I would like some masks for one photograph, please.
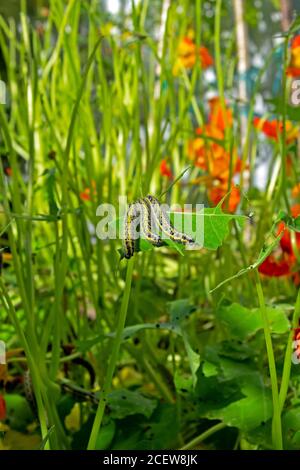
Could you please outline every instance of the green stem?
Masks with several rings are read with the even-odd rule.
[[[180,449],[181,450],[188,450],[193,449],[196,447],[203,441],[212,435],[220,430],[225,428],[226,424],[221,422],[210,428],[192,440]]]
[[[282,411],[286,398],[288,389],[291,369],[291,365],[292,345],[294,334],[294,329],[297,328],[298,323],[300,316],[300,288],[298,292],[294,312],[292,320],[291,330],[289,336],[287,344],[285,356],[281,383],[279,397],[280,410]]]
[[[216,73],[217,77],[218,89],[221,105],[222,111],[224,118],[226,127],[227,127],[226,104],[225,100],[224,85],[224,81],[222,64],[221,53],[221,18],[222,4],[222,0],[217,0],[215,10],[214,41],[215,59]]]
[[[282,84],[282,125],[283,127],[280,141],[281,157],[281,183],[280,188],[288,213],[290,213],[290,206],[287,194],[287,183],[286,172],[287,158],[286,125],[287,103],[287,80],[286,71],[288,51],[289,34],[285,40],[284,53],[284,62]]]
[[[272,341],[269,321],[267,313],[263,291],[259,274],[257,269],[255,269],[255,275],[256,287],[263,323],[265,340],[266,344],[268,360],[272,390],[273,410],[272,433],[272,437],[273,445],[276,450],[282,450],[282,438],[281,415],[281,411],[279,401],[278,385],[277,378],[277,374]]]
[[[113,346],[104,383],[103,389],[101,395],[96,413],[87,449],[90,450],[94,450],[96,446],[96,441],[101,425],[106,405],[107,397],[111,387],[113,376],[115,371],[118,358],[118,355],[122,339],[122,335],[126,320],[129,298],[131,290],[132,277],[134,264],[134,258],[131,258],[128,262],[125,287],[118,321],[115,340]]]

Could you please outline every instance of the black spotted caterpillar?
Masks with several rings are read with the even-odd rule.
[[[194,240],[187,235],[176,230],[172,224],[166,212],[162,207],[158,199],[152,195],[148,195],[132,204],[128,208],[125,219],[124,236],[124,244],[123,249],[125,258],[130,259],[136,251],[137,244],[140,236],[148,241],[155,246],[161,246],[165,244],[163,238],[169,238],[177,243],[180,243],[185,245],[194,244]],[[164,237],[160,237],[159,233],[164,234]],[[136,233],[139,228],[139,234]]]

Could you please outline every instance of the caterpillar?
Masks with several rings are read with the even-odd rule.
[[[195,243],[193,239],[189,236],[176,230],[170,221],[170,220],[157,198],[151,195],[149,195],[144,198],[148,205],[149,210],[152,211],[157,225],[162,232],[169,238],[174,241],[186,245]]]
[[[138,199],[138,201],[130,205],[126,214],[124,244],[124,258],[129,259],[134,255],[136,248],[136,242],[135,231],[139,223],[140,234],[153,245],[158,247],[164,245],[164,241],[157,232],[161,231],[163,233],[169,238],[174,241],[185,245],[194,243],[194,240],[189,236],[176,230],[170,221],[166,213],[163,209],[158,199],[151,195],[146,196],[146,197]]]
[[[152,227],[155,227],[155,221],[152,216],[152,212],[149,207],[145,199],[140,199],[138,200],[140,215],[140,219],[141,231],[144,238],[148,241],[155,246],[162,246],[163,242],[160,236],[152,231]]]
[[[126,218],[124,232],[124,256],[126,259],[130,259],[133,255],[135,250],[135,246],[136,242],[135,237],[133,231],[135,227],[134,222],[137,216],[136,208],[136,204],[131,204],[128,209],[126,214]]]
[[[162,246],[163,242],[159,236],[151,230],[153,224],[151,211],[149,211],[148,206],[145,201],[141,198],[136,202],[130,205],[126,214],[125,228],[124,239],[124,257],[129,260],[134,254],[136,247],[136,241],[135,231],[138,227],[136,226],[139,225],[141,235],[148,241],[155,246]]]

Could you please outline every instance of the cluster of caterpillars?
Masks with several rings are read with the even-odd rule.
[[[170,221],[169,217],[157,198],[151,195],[139,199],[134,203],[130,204],[127,211],[125,219],[124,248],[124,257],[127,259],[131,258],[135,253],[139,237],[142,237],[153,245],[156,246],[161,246],[165,244],[163,239],[168,238],[174,241],[185,245],[194,244],[194,240],[189,236],[176,230]],[[138,231],[138,237],[135,235]],[[160,234],[164,234],[163,238]]]

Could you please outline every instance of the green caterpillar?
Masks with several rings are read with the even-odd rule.
[[[185,245],[194,243],[193,239],[187,235],[176,230],[170,221],[166,213],[161,206],[160,202],[153,196],[149,195],[144,198],[148,205],[149,211],[152,211],[157,225],[162,232],[169,238],[175,242],[180,243]]]
[[[134,254],[136,249],[135,230],[138,217],[141,236],[155,246],[160,246],[164,245],[164,242],[157,232],[161,231],[163,233],[169,238],[175,242],[180,243],[185,245],[194,243],[193,239],[187,235],[176,230],[170,221],[166,213],[163,209],[158,199],[151,195],[141,198],[136,202],[130,205],[127,211],[125,220],[124,255],[125,259],[130,259]]]
[[[124,233],[124,255],[126,259],[130,259],[133,255],[134,254],[136,241],[134,235],[134,230],[135,226],[134,222],[136,219],[137,215],[136,208],[135,204],[130,204],[126,214],[125,228]]]
[[[144,198],[138,200],[139,207],[140,211],[140,215],[141,231],[144,238],[148,241],[155,246],[162,246],[163,242],[160,236],[153,232],[152,229],[153,223],[151,210],[149,210],[149,207],[147,203]]]

